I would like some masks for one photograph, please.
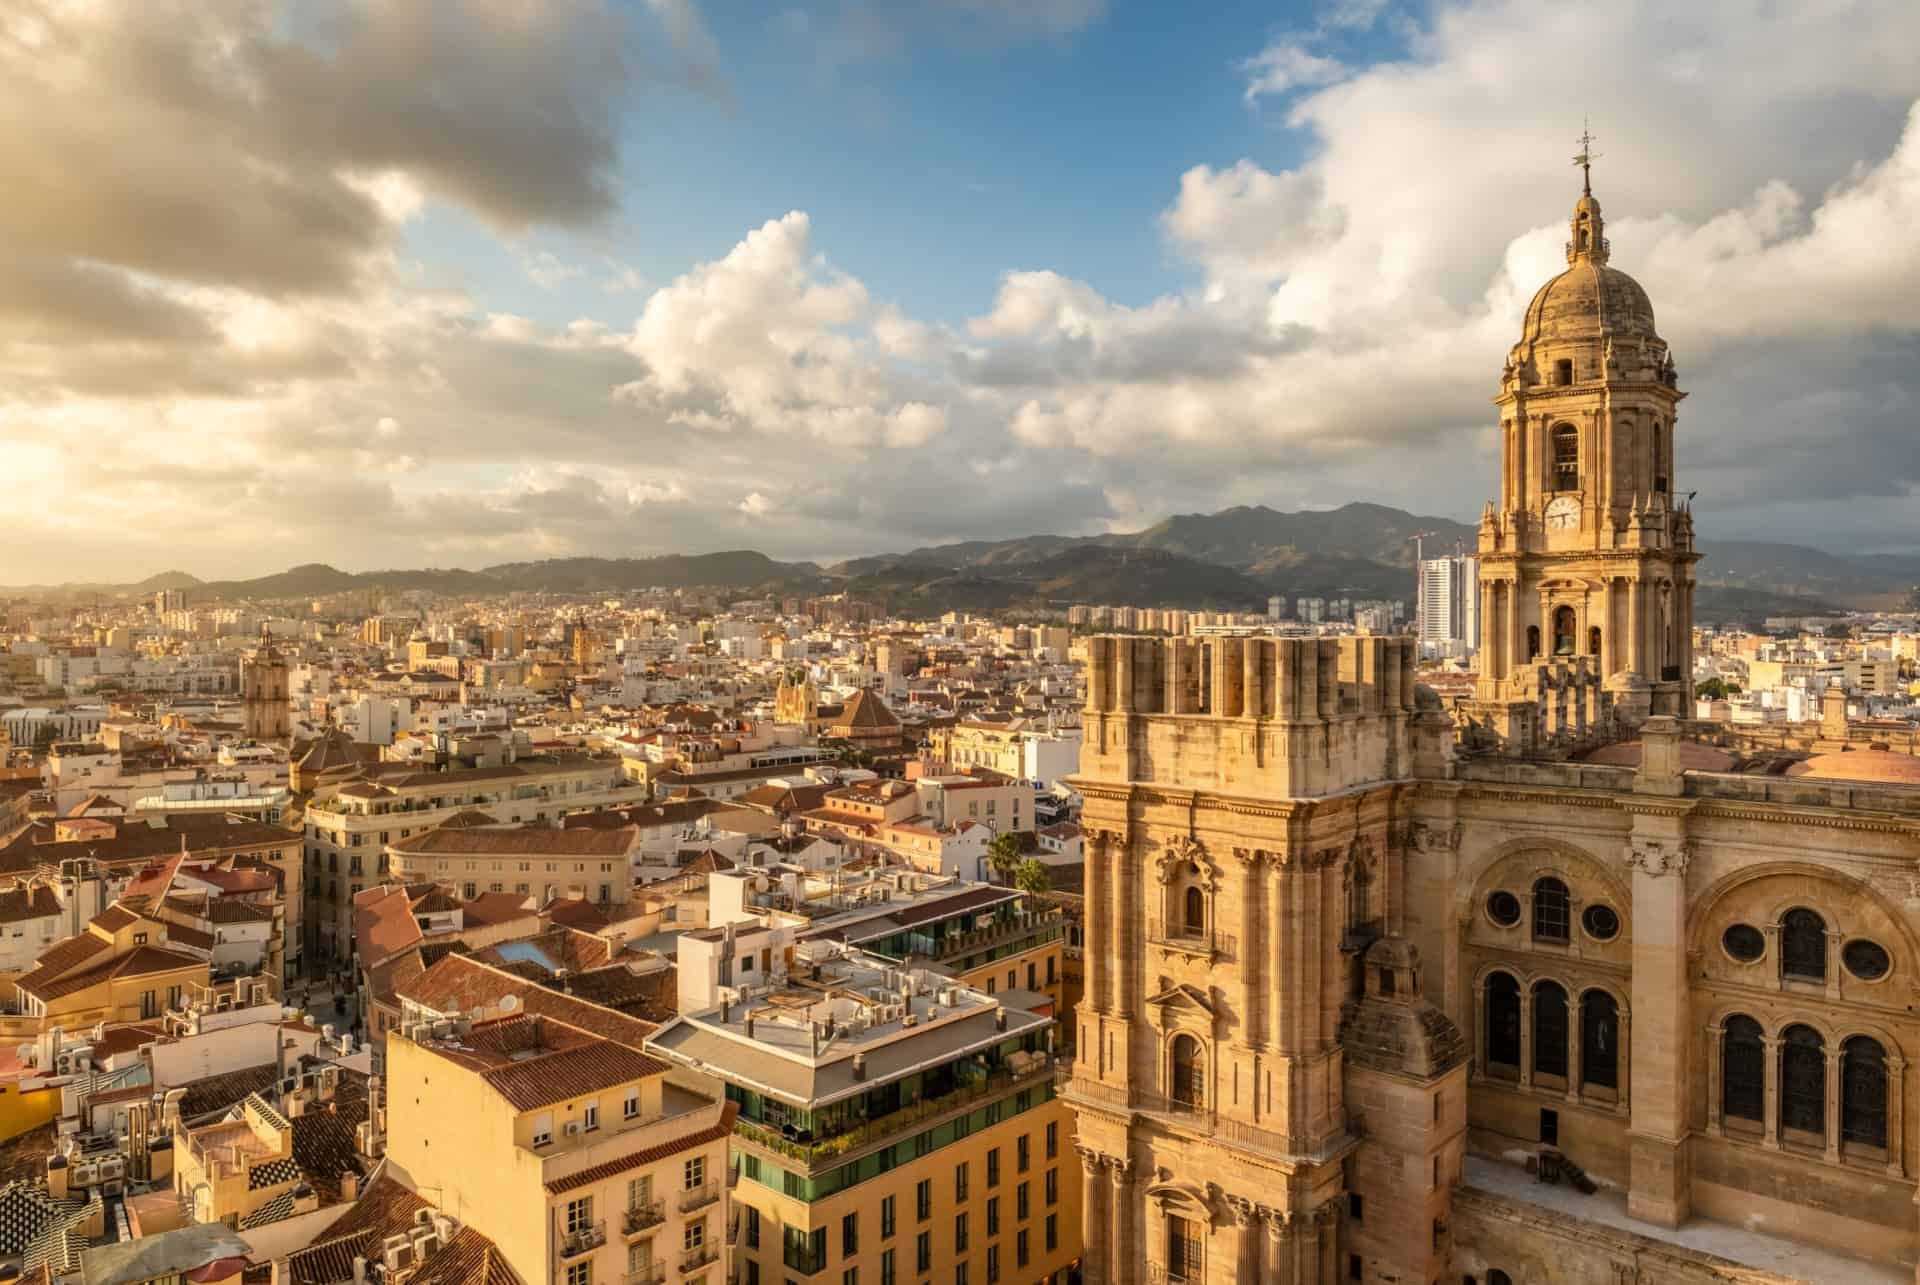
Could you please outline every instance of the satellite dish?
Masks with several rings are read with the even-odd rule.
[[[519,1009],[521,1001],[517,995],[508,994],[500,1000],[499,1007],[503,1012],[511,1014]]]

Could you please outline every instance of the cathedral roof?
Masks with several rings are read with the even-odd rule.
[[[1883,748],[1821,754],[1789,767],[1786,774],[1792,777],[1895,784],[1920,784],[1920,757]]]
[[[1682,740],[1678,744],[1679,767],[1683,771],[1695,770],[1714,772],[1732,771],[1736,765],[1736,758],[1722,750],[1698,742]],[[1645,745],[1638,739],[1607,744],[1579,756],[1580,760],[1591,764],[1636,767],[1641,764]]]

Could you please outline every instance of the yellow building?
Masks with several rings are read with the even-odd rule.
[[[893,1285],[937,1279],[977,1285],[1063,1281],[1079,1256],[1081,1182],[1070,1113],[1053,1098],[1052,1021],[933,972],[895,968],[889,960],[836,944],[802,942],[784,980],[707,1011],[683,1014],[660,1029],[648,1048],[724,1082],[726,1098],[739,1112],[732,1143],[741,1179],[734,1193],[740,1228],[731,1266],[740,1285],[774,1285],[810,1277]]]
[[[231,1113],[215,1122],[193,1129],[178,1127],[174,1135],[173,1186],[197,1223],[224,1222],[236,1227],[245,1225],[257,1211],[292,1193],[303,1177],[294,1157],[294,1122],[258,1093],[248,1095]],[[309,1207],[318,1207],[309,1190],[305,1201]]]
[[[523,1282],[719,1285],[727,1230],[727,1144],[735,1109],[669,1081],[667,1064],[630,1046],[549,1016],[523,1012],[485,1022],[443,1021],[410,1025],[388,1036],[387,1155],[417,1190],[434,1192],[436,1205],[487,1235]]]
[[[386,849],[392,879],[402,882],[433,882],[455,886],[467,900],[486,892],[535,896],[540,905],[559,897],[602,902],[625,901],[632,889],[632,860],[641,843],[638,827],[553,829],[445,826],[390,843]]]
[[[114,904],[92,919],[85,931],[61,941],[39,957],[36,968],[18,979],[14,986],[21,1014],[38,1021],[43,1029],[55,1026],[66,1028],[151,1019],[174,1007],[190,987],[205,987],[209,979],[208,955],[171,942],[172,925]]]

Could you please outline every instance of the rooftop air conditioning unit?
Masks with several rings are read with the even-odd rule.
[[[564,1127],[564,1135],[569,1137],[576,1136],[581,1132],[581,1126],[579,1122],[568,1122]]]

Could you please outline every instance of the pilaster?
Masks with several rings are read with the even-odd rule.
[[[1666,1226],[1678,1226],[1690,1210],[1690,1169],[1687,1148],[1687,1091],[1690,1083],[1686,962],[1686,872],[1691,858],[1683,807],[1649,807],[1638,810],[1624,859],[1631,873],[1634,930],[1632,1011],[1635,1017],[1635,1038],[1631,1041],[1630,1160],[1629,1211],[1635,1216]]]

